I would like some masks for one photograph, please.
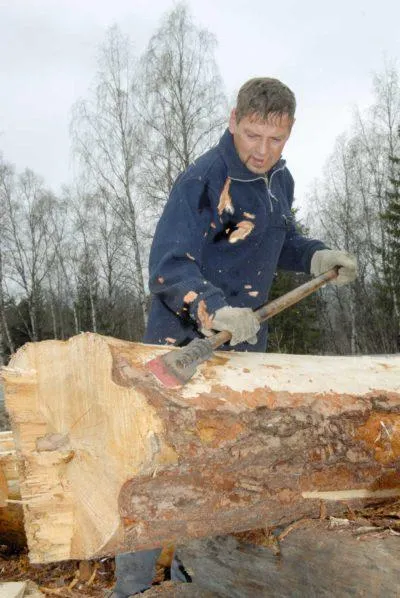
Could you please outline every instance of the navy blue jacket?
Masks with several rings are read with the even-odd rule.
[[[236,151],[231,133],[227,129],[218,145],[204,154],[177,178],[156,229],[150,254],[149,273],[149,284],[152,295],[152,302],[144,342],[162,344],[175,341],[174,345],[181,345],[200,335],[198,331],[203,319],[225,305],[256,308],[267,301],[274,274],[278,268],[309,273],[311,257],[316,250],[326,248],[322,242],[306,238],[298,233],[291,211],[294,186],[293,179],[282,158],[265,176],[252,173],[241,161]],[[241,343],[233,348],[240,351],[266,351],[267,327],[265,323],[258,334],[258,344]]]

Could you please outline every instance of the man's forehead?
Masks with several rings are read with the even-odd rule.
[[[243,126],[249,127],[254,131],[261,133],[266,132],[270,133],[275,132],[281,134],[290,134],[294,119],[287,114],[271,113],[265,118],[253,113],[244,116],[239,123]]]
[[[244,115],[243,119],[246,119],[249,123],[262,126],[265,125],[271,126],[282,127],[293,124],[293,118],[286,113],[281,113],[273,112],[268,114],[266,118],[258,113],[251,113]]]

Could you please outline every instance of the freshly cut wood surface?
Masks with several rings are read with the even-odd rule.
[[[24,530],[22,509],[19,488],[18,471],[16,454],[13,435],[11,431],[0,432],[0,544],[20,548],[27,544]]]
[[[15,445],[12,430],[0,432],[0,508],[6,507],[8,499],[16,499],[20,498],[19,491],[18,472]]]
[[[274,525],[317,514],[325,501],[331,513],[343,508],[343,502],[358,504],[400,495],[399,467],[400,453],[400,356],[327,357],[244,353],[217,353],[211,361],[201,365],[192,381],[180,390],[164,389],[146,369],[146,362],[170,348],[131,343],[93,334],[81,334],[66,342],[52,341],[24,345],[4,371],[6,399],[21,465],[20,482],[31,561],[44,562],[74,558],[81,559],[162,545],[191,538]]]

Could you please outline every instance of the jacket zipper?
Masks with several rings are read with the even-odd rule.
[[[278,172],[283,170],[286,168],[286,164],[284,164],[279,168],[272,172],[269,181],[266,173],[263,177],[257,177],[253,179],[246,179],[246,180],[230,177],[230,179],[235,181],[242,182],[253,182],[257,180],[264,180],[265,184],[266,184],[267,194],[269,201],[271,214],[273,211],[273,205],[271,200],[271,196],[277,203],[279,201],[276,197],[272,192],[271,187],[272,180],[274,175]]]
[[[267,174],[265,174],[264,179],[266,186],[268,199],[269,199],[270,209],[271,215],[273,212],[273,205],[271,200],[270,187],[270,182],[269,182]],[[272,179],[272,174],[271,177]]]
[[[284,163],[281,167],[275,170],[271,173],[271,175],[268,186],[268,190],[270,197],[271,197],[277,202],[279,201],[273,193],[271,189],[272,181],[272,180],[274,176],[277,172],[281,171],[286,168],[286,165]]]

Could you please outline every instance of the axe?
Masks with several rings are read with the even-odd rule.
[[[196,372],[197,366],[211,357],[214,350],[231,339],[231,333],[227,331],[221,331],[211,336],[203,339],[195,339],[183,348],[172,350],[149,361],[146,366],[159,381],[164,386],[168,388],[179,388],[186,384]],[[254,311],[260,323],[265,321],[303,299],[338,276],[339,266],[334,268],[274,300],[263,305]]]

